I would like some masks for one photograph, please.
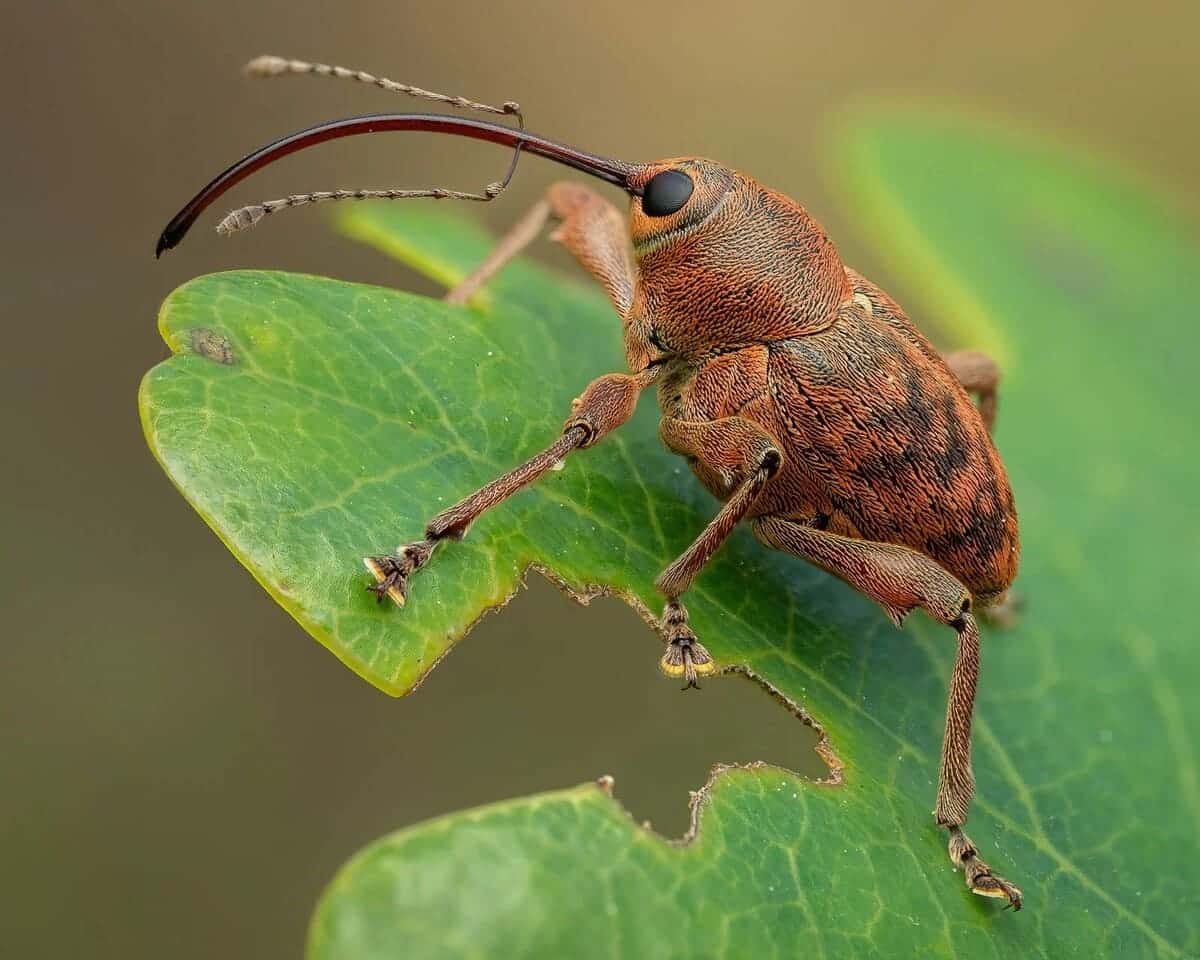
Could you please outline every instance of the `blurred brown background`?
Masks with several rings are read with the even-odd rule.
[[[839,241],[846,259],[904,295],[842,219],[821,178],[823,122],[856,97],[894,93],[974,104],[1101,145],[1193,195],[1198,181],[1196,3],[795,3],[417,3],[211,0],[195,4],[97,0],[91,3],[5,4],[1,67],[6,104],[3,353],[4,642],[0,645],[0,955],[11,956],[289,957],[299,953],[313,899],[337,866],[361,844],[395,827],[450,810],[612,773],[632,813],[676,835],[685,827],[686,793],[716,760],[767,759],[819,774],[808,733],[744,681],[710,682],[702,695],[684,697],[654,675],[655,640],[631,612],[612,600],[577,609],[540,581],[470,637],[411,699],[394,702],[352,676],[273,605],[176,494],[144,448],[134,405],[139,376],[167,353],[153,328],[157,304],[174,285],[201,272],[252,264],[411,287],[418,282],[378,256],[331,235],[318,211],[297,211],[232,241],[215,237],[211,215],[181,250],[155,264],[151,247],[164,220],[208,177],[250,148],[320,118],[419,106],[354,84],[298,78],[251,84],[238,74],[245,59],[267,52],[337,63],[484,100],[520,99],[533,130],[636,161],[691,152],[718,157],[803,200]],[[444,185],[477,190],[507,162],[491,148],[461,141],[385,137],[332,144],[273,167],[230,198],[235,205],[310,188]],[[503,203],[468,210],[499,228],[519,214],[560,170],[527,160]],[[581,683],[567,643],[587,634],[612,651],[603,674]],[[537,253],[570,270],[563,256],[541,244]]]

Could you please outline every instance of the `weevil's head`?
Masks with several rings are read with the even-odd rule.
[[[628,188],[631,194],[630,215],[630,231],[635,253],[639,260],[670,254],[681,245],[692,246],[704,236],[720,229],[721,212],[743,181],[735,172],[712,161],[694,157],[681,157],[638,166],[628,177]]]
[[[796,202],[746,175],[707,159],[684,157],[635,166],[626,177],[630,195],[630,235],[638,263],[638,282],[633,309],[642,336],[667,354],[704,355],[716,344],[764,342],[823,327],[847,293],[846,273],[835,248],[819,224]]]

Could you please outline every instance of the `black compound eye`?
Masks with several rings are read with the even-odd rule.
[[[692,180],[684,173],[674,170],[669,170],[657,174],[648,181],[643,189],[642,206],[644,213],[653,217],[665,216],[677,212],[685,204],[692,194],[694,187]]]

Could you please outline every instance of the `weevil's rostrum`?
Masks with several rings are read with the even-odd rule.
[[[432,560],[438,548],[461,538],[476,517],[629,420],[641,391],[655,384],[662,413],[660,436],[668,448],[686,459],[701,483],[723,504],[713,520],[655,582],[666,601],[660,628],[666,648],[661,668],[692,686],[717,667],[691,629],[681,596],[737,525],[745,520],[763,544],[795,555],[834,574],[877,602],[897,624],[917,607],[958,634],[935,807],[935,820],[949,831],[950,859],[964,870],[970,890],[1021,907],[1020,889],[992,872],[962,830],[974,789],[970,758],[970,734],[979,664],[978,612],[1003,605],[1020,559],[1016,513],[1004,466],[990,437],[999,371],[982,353],[939,354],[888,295],[844,264],[822,227],[791,199],[713,161],[688,156],[646,164],[617,162],[501,125],[437,115],[390,114],[336,121],[288,137],[251,154],[218,176],[171,221],[159,241],[159,252],[175,245],[206,206],[234,183],[277,157],[322,140],[380,130],[426,130],[486,140],[552,159],[621,187],[630,195],[628,219],[596,192],[571,182],[556,183],[448,299],[462,304],[552,221],[553,233],[607,292],[622,323],[629,372],[606,374],[582,389],[559,436],[546,449],[429,520],[421,539],[365,561],[378,596],[404,606],[414,574]],[[254,207],[259,216],[298,203],[369,196],[369,192],[341,191],[303,195]],[[435,190],[391,194],[492,199],[503,191],[499,183],[478,196]],[[351,75],[291,61],[297,72]],[[512,113],[516,111],[462,101],[461,105]]]

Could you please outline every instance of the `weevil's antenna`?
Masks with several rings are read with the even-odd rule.
[[[375,189],[315,191],[241,207],[230,211],[215,227],[218,234],[227,235],[251,228],[266,216],[282,209],[327,201],[341,200],[434,198],[439,199],[457,199],[487,202],[495,198],[506,188],[515,168],[517,152],[504,180],[487,185],[484,195],[438,188],[414,190],[390,189]]]
[[[460,108],[503,115],[515,115],[523,128],[523,120],[519,104],[509,100],[499,107],[470,100],[460,96],[449,96],[376,76],[365,71],[351,69],[339,66],[315,63],[269,55],[264,55],[250,61],[242,68],[249,77],[264,78],[287,74],[312,75],[351,80],[376,86],[386,91],[400,93]]]
[[[488,184],[482,193],[465,192],[439,188],[412,190],[393,189],[313,191],[241,207],[229,212],[216,227],[218,234],[227,235],[251,228],[266,216],[283,209],[328,201],[352,199],[452,199],[488,202],[499,196],[510,184],[518,164],[522,144],[517,142],[507,172],[502,179]],[[524,119],[519,104],[514,101],[505,101],[500,107],[460,97],[442,94],[344,67],[264,55],[251,60],[243,69],[248,76],[262,78],[287,74],[312,75],[351,80],[376,86],[387,91],[400,93],[468,110],[515,116],[520,129],[524,130]]]
[[[377,114],[326,122],[282,138],[242,158],[214,178],[174,216],[161,233],[156,249],[156,256],[177,245],[201,213],[222,194],[255,171],[289,154],[329,140],[362,134],[387,131],[422,131],[444,133],[487,141],[550,159],[622,188],[632,195],[641,195],[641,186],[631,182],[631,178],[642,166],[595,155],[526,131],[480,120],[434,114]],[[454,197],[455,192],[443,191],[412,191],[411,196]],[[403,191],[394,191],[396,197],[404,195]]]

